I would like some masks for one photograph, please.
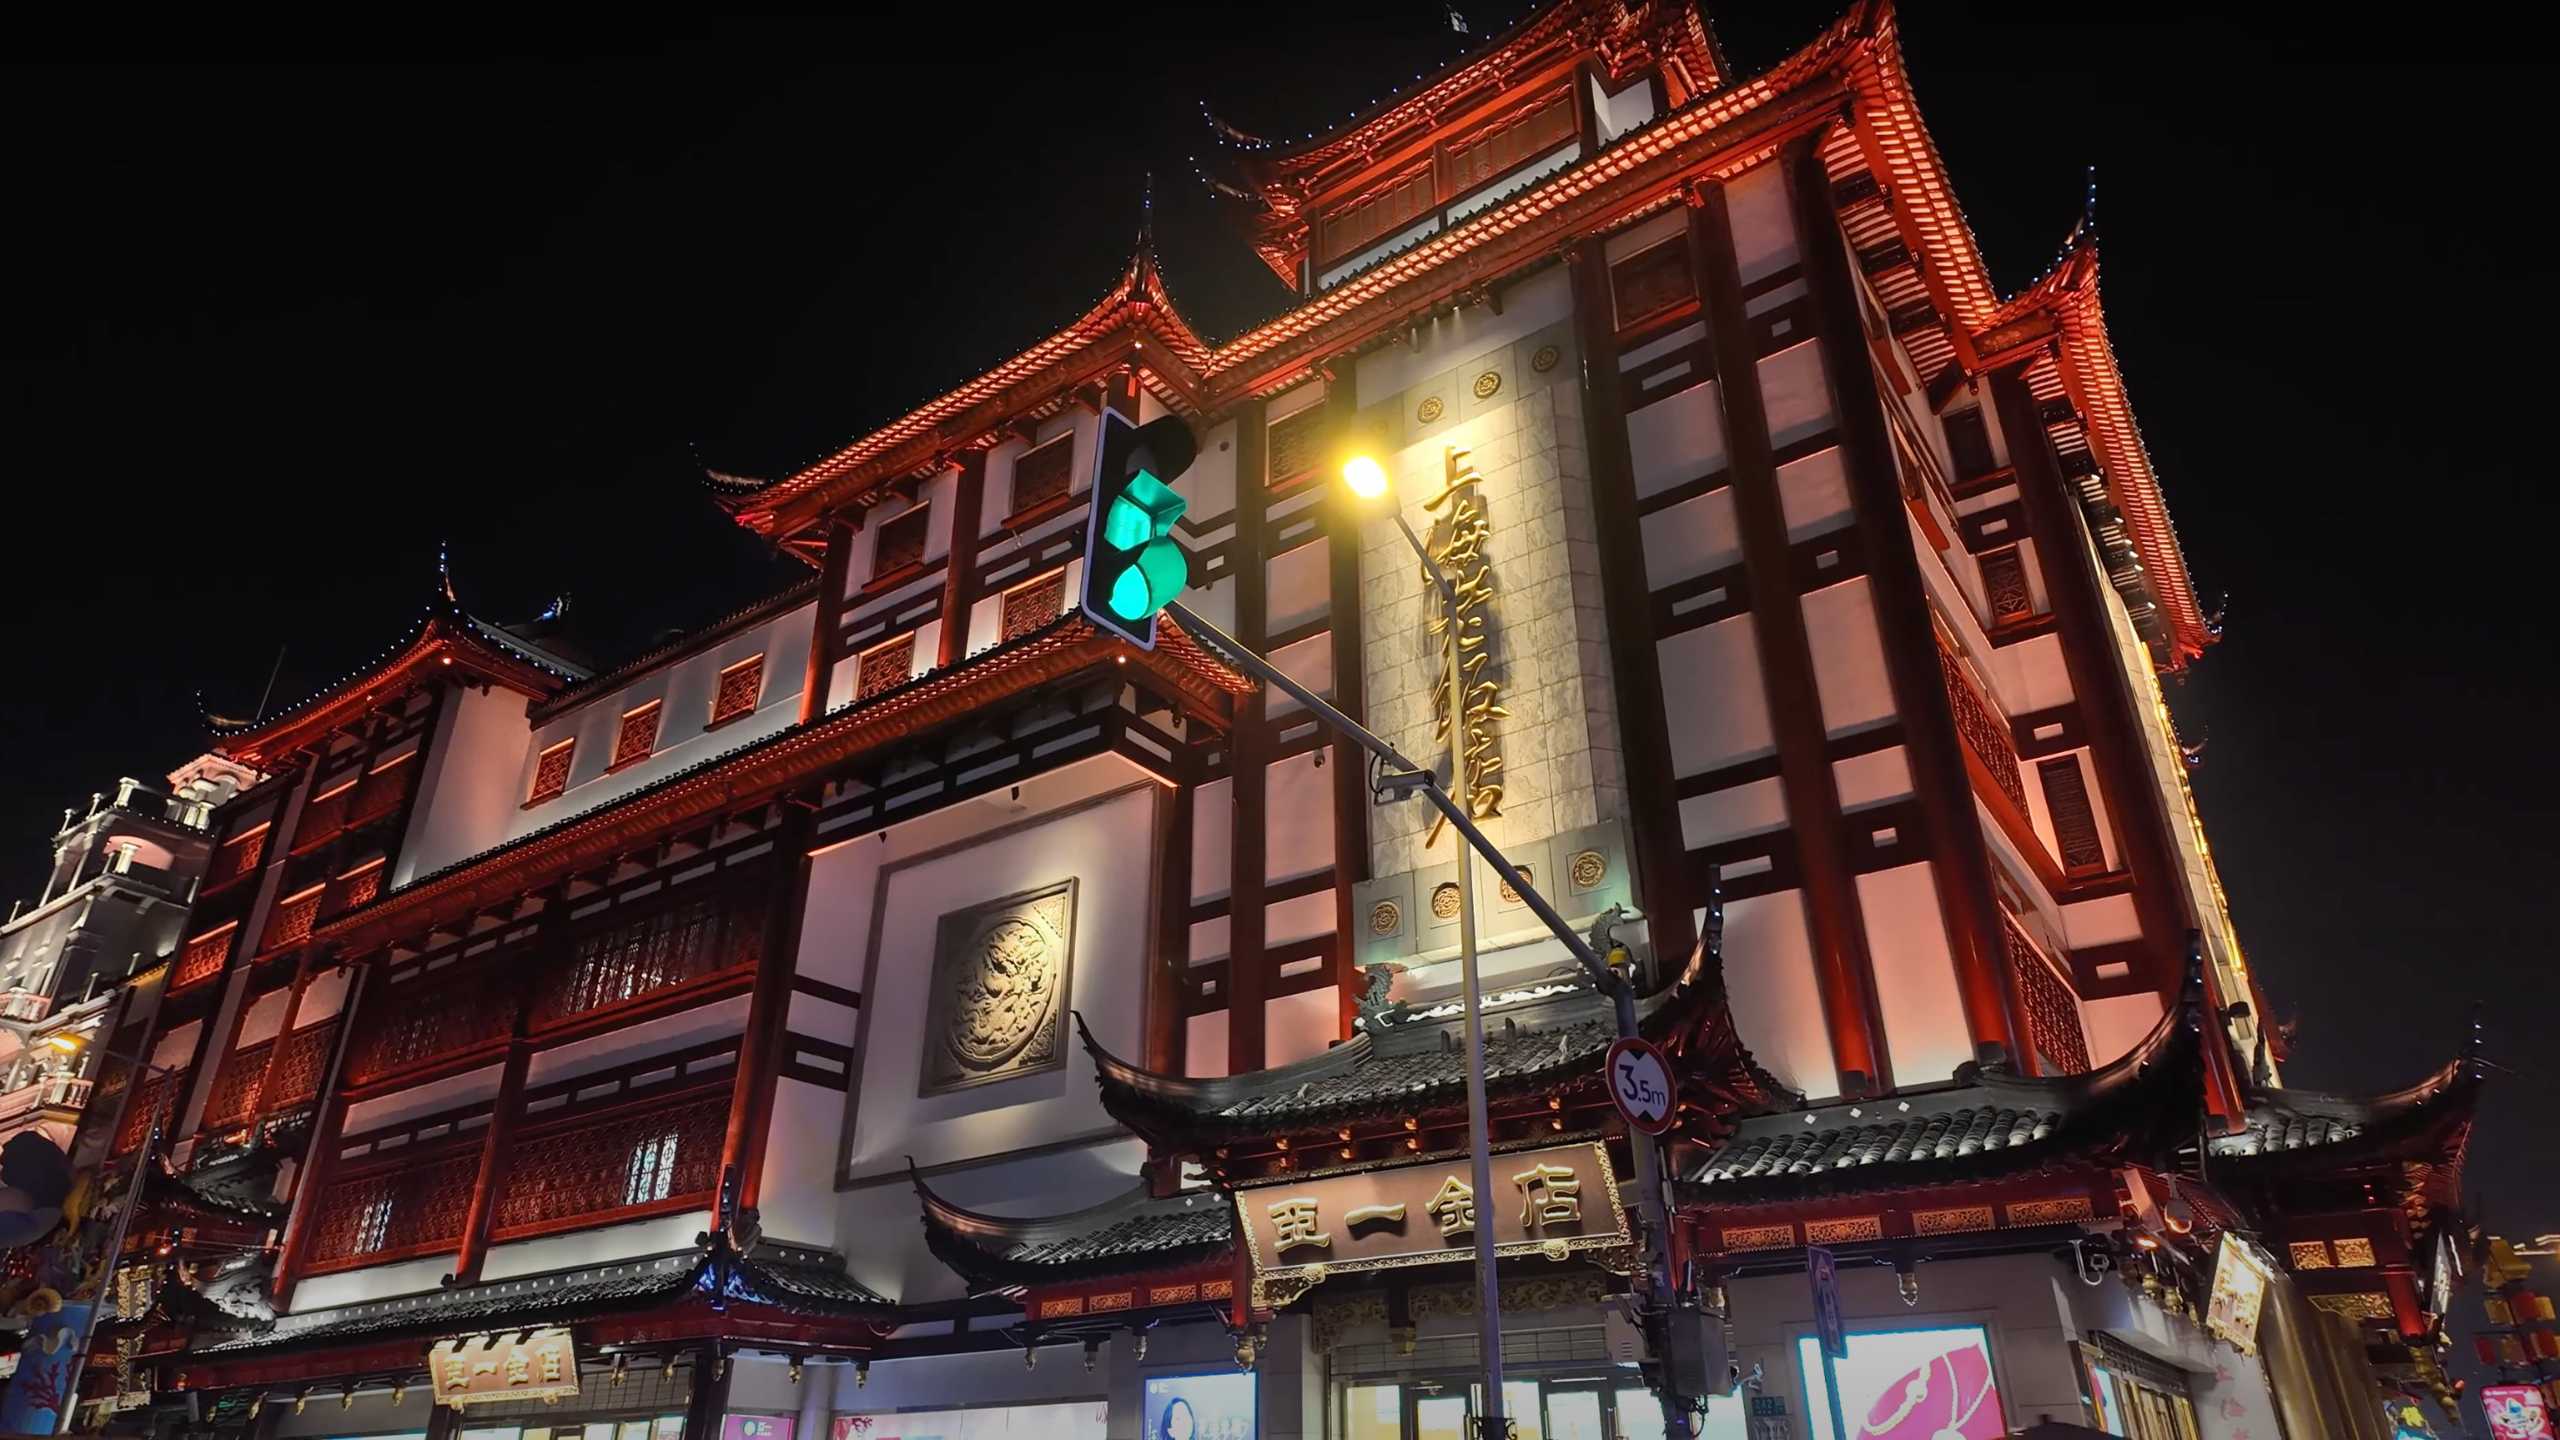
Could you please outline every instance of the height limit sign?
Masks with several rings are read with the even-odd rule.
[[[1604,1064],[1609,1093],[1616,1109],[1632,1128],[1656,1137],[1668,1133],[1675,1124],[1678,1108],[1676,1086],[1666,1057],[1659,1047],[1639,1036],[1619,1039],[1608,1050]]]

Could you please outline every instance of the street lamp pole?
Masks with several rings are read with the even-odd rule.
[[[1493,1440],[1507,1435],[1498,1279],[1495,1247],[1481,992],[1477,947],[1474,851],[1462,834],[1452,831],[1458,866],[1458,923],[1467,1057],[1466,1083],[1475,1221],[1473,1236],[1478,1274],[1479,1336],[1485,1379],[1485,1401],[1479,1415],[1479,1434]],[[1465,670],[1463,662],[1463,617],[1455,587],[1398,509],[1392,517],[1439,595],[1446,614],[1446,744],[1451,772],[1445,790],[1458,813],[1471,813],[1470,790],[1464,762]]]

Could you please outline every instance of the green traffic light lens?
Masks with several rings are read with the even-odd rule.
[[[1117,550],[1129,550],[1169,535],[1188,505],[1184,498],[1147,471],[1140,470],[1109,506],[1103,518],[1102,541]]]

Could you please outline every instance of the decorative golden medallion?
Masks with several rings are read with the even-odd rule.
[[[1383,900],[1376,903],[1370,913],[1369,921],[1372,934],[1383,937],[1393,935],[1400,929],[1402,922],[1400,905],[1391,900]]]
[[[1416,412],[1418,421],[1423,424],[1433,423],[1441,417],[1445,409],[1445,403],[1439,395],[1433,395],[1424,398],[1419,404]]]
[[[1472,391],[1475,398],[1483,400],[1492,398],[1501,388],[1502,378],[1498,371],[1489,370],[1478,375],[1473,382]]]
[[[1533,372],[1544,373],[1551,370],[1559,363],[1561,356],[1560,348],[1552,343],[1540,347],[1534,352],[1530,362]]]
[[[1058,1034],[1065,1015],[1071,960],[1075,882],[1071,880],[945,915],[938,928],[922,1089],[925,1094],[1063,1064]]]
[[[1517,904],[1521,903],[1521,895],[1506,877],[1500,882],[1499,891],[1502,898],[1506,903]],[[1522,865],[1517,867],[1523,880],[1534,888],[1536,881],[1533,866]]]
[[[1430,902],[1431,913],[1436,919],[1446,921],[1458,916],[1460,905],[1460,890],[1455,882],[1443,882],[1434,889]]]
[[[1587,890],[1597,887],[1606,877],[1608,869],[1606,856],[1596,849],[1586,849],[1572,856],[1569,869],[1570,878],[1576,890]]]

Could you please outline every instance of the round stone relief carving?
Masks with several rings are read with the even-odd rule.
[[[1433,890],[1430,901],[1430,910],[1435,919],[1446,921],[1457,917],[1460,906],[1460,891],[1456,882],[1443,882]]]
[[[1474,378],[1471,391],[1476,399],[1483,400],[1492,398],[1501,389],[1502,377],[1498,371],[1487,370]]]
[[[1533,354],[1530,363],[1533,372],[1544,374],[1551,370],[1559,363],[1561,356],[1560,348],[1554,344],[1541,345]]]
[[[1587,890],[1597,887],[1606,878],[1608,867],[1605,855],[1598,850],[1587,849],[1573,855],[1569,868],[1569,877],[1577,890]]]
[[[1507,878],[1500,882],[1499,890],[1501,897],[1506,903],[1517,904],[1521,903],[1521,895]],[[1533,866],[1519,866],[1518,869],[1524,881],[1534,888],[1536,881]]]
[[[988,1070],[1008,1062],[1041,1031],[1055,1000],[1057,963],[1047,936],[1023,919],[1007,919],[984,934],[970,962],[954,967],[947,1043],[963,1065],[972,1070]]]
[[[1416,415],[1419,423],[1430,424],[1440,419],[1445,410],[1445,403],[1439,395],[1424,397],[1417,407]]]
[[[1394,935],[1400,929],[1402,922],[1400,905],[1391,900],[1383,900],[1376,903],[1370,912],[1369,921],[1372,934],[1381,937]]]

